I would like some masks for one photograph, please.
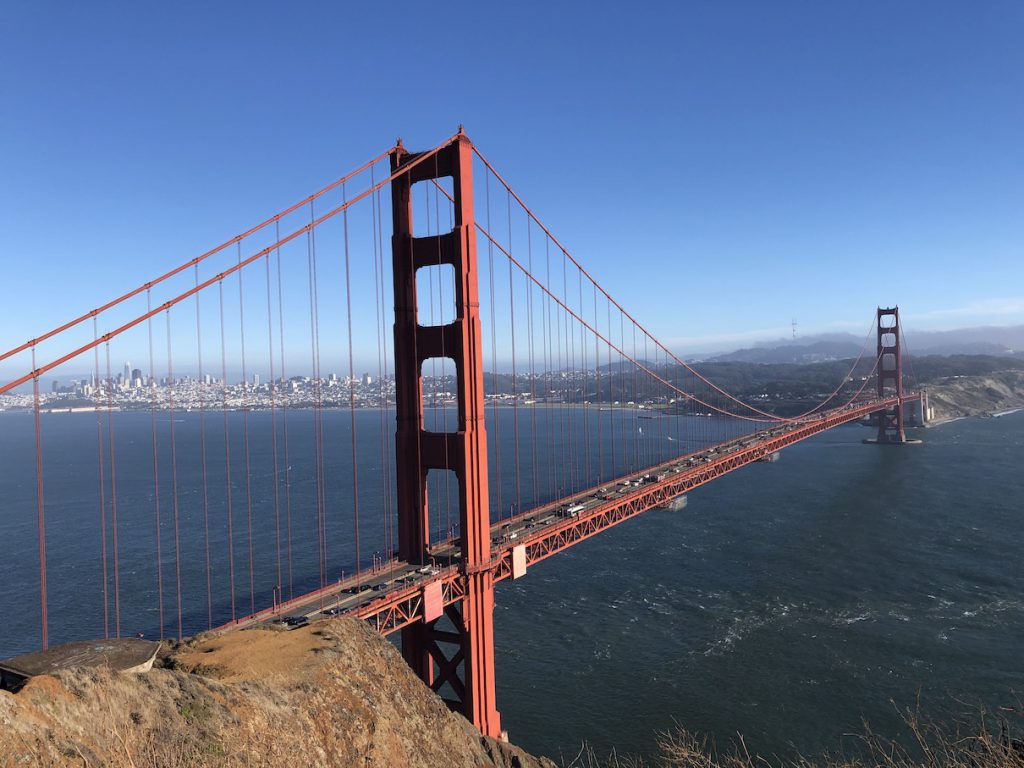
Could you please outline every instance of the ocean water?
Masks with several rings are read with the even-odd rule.
[[[600,751],[652,752],[655,732],[678,722],[724,743],[741,732],[752,751],[813,754],[842,746],[842,733],[860,733],[862,718],[883,734],[898,730],[897,710],[922,698],[925,711],[941,718],[964,709],[956,700],[1007,704],[1024,681],[1024,412],[993,419],[962,420],[915,433],[924,443],[897,448],[862,445],[867,430],[855,425],[835,429],[785,450],[779,463],[748,466],[692,493],[684,510],[648,512],[533,568],[523,580],[497,586],[495,623],[498,707],[513,740],[534,753],[572,757],[585,740]],[[92,414],[53,414],[43,418],[51,643],[114,632],[175,635],[178,631],[177,582],[182,584],[181,628],[187,635],[321,584],[318,531],[324,533],[326,581],[370,565],[393,544],[393,490],[388,483],[393,415],[356,411],[359,491],[352,488],[351,414],[343,410],[323,413],[323,478],[318,484],[314,414],[289,413],[289,454],[273,457],[270,415],[175,414],[176,457],[170,457],[168,417],[157,414],[157,478],[154,482],[151,413],[122,413],[115,416],[116,496],[106,452],[101,473],[98,444],[110,445],[109,422]],[[598,471],[621,472],[727,433],[707,420],[641,419],[633,412],[584,413],[567,409],[554,415],[488,411],[493,519],[597,480]],[[0,599],[0,658],[37,647],[39,639],[38,571],[34,449],[31,415],[0,413],[0,540],[4,553]],[[453,528],[452,489],[440,472],[431,479],[430,499],[438,538]],[[114,614],[112,494],[117,500],[120,616]],[[569,441],[588,428],[592,439],[590,460],[567,466],[564,457],[581,451]],[[105,600],[99,527],[101,490],[108,556]],[[156,558],[155,497],[160,496],[160,558]],[[358,559],[352,511],[358,502],[361,523]],[[514,432],[519,431],[521,472],[514,474]],[[206,484],[202,482],[201,430],[206,429]],[[211,553],[209,600],[204,562],[208,541]],[[250,433],[248,483],[245,468],[245,429]],[[174,490],[178,489],[178,535],[175,543]]]
[[[395,549],[394,412],[367,409],[281,412],[186,412],[44,413],[41,417],[49,642],[123,634],[156,637],[193,634],[271,606],[278,599],[301,595],[359,570],[364,574]],[[735,433],[739,426],[696,417],[652,417],[630,409],[556,408],[521,411],[488,408],[491,517],[494,521],[662,460]],[[34,422],[31,412],[4,412],[0,414],[0,539],[6,555],[0,599],[0,658],[35,649],[42,642]],[[459,534],[457,484],[452,473],[431,471],[427,479],[433,541]],[[428,409],[425,424],[436,431],[454,428],[455,410]]]
[[[897,448],[862,445],[867,430],[856,425],[838,428],[785,450],[778,463],[753,465],[693,492],[683,511],[652,511],[536,566],[524,579],[499,589],[496,622],[499,709],[514,741],[539,754],[573,757],[584,739],[598,751],[652,753],[655,732],[679,723],[724,745],[741,733],[752,752],[811,755],[851,745],[842,734],[861,734],[866,719],[877,732],[894,736],[901,730],[897,710],[915,706],[944,721],[977,705],[1014,705],[1024,680],[1024,412],[998,418],[961,420],[913,433],[925,442]]]

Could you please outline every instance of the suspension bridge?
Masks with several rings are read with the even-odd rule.
[[[833,427],[871,419],[877,444],[903,444],[905,408],[921,399],[904,370],[898,308],[878,308],[870,319],[861,356],[813,404],[781,413],[766,396],[750,402],[724,389],[661,343],[567,249],[461,130],[431,150],[410,153],[401,142],[282,212],[148,282],[0,355],[5,369],[19,370],[0,387],[8,550],[29,553],[5,587],[3,608],[20,649],[87,637],[182,636],[341,613],[365,620],[384,636],[399,632],[403,656],[421,678],[487,735],[499,736],[492,625],[496,583],[523,577],[539,562],[652,508],[668,506],[705,483]]]

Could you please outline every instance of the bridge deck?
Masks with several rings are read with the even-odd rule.
[[[763,459],[784,448],[826,430],[861,418],[898,403],[897,397],[846,406],[785,425],[736,438],[642,470],[597,487],[549,503],[491,526],[492,556],[486,567],[492,571],[495,582],[513,577],[513,562],[517,549],[526,568],[642,512],[668,504],[673,499],[738,468]],[[219,628],[218,632],[248,627],[287,615],[314,618],[323,615],[350,614],[368,621],[384,636],[424,618],[425,591],[439,589],[444,606],[463,598],[465,577],[456,566],[459,542],[443,542],[431,549],[432,561],[430,566],[393,561],[379,570],[355,576]],[[918,394],[903,395],[903,402],[917,400]]]

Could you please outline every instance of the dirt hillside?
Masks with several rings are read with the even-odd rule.
[[[937,422],[954,418],[997,413],[1001,411],[1024,407],[1024,371],[1004,371],[982,376],[962,376],[947,378],[925,386]]]
[[[479,735],[461,716],[454,714],[416,678],[393,647],[358,620],[338,619],[293,630],[252,630],[187,642],[169,652],[162,667],[141,675],[121,674],[102,669],[77,669],[32,679],[17,695],[0,691],[0,766],[109,766],[129,768],[188,766],[349,766],[552,768],[554,764]]]

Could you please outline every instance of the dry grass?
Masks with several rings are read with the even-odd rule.
[[[361,768],[555,768],[554,764],[531,757],[513,747],[481,738],[463,718],[454,714],[418,680],[391,644],[354,619],[340,619],[290,631],[247,630],[222,637],[198,638],[176,645],[161,657],[165,666],[141,675],[124,675],[102,669],[74,669],[34,679],[17,694],[0,692],[0,767],[88,766],[98,768],[180,768],[187,766],[226,768],[270,768],[280,766],[357,766]]]
[[[425,768],[555,768],[555,764],[481,737],[462,717],[455,715],[417,679],[392,646],[359,621],[340,619],[286,632],[251,630],[224,637],[195,638],[165,653],[166,668],[156,668],[144,675],[123,675],[101,669],[66,670],[53,677],[36,677],[17,694],[0,692],[0,767],[100,766],[114,768],[184,768],[191,765],[224,768],[267,768],[293,765]],[[920,708],[904,713],[905,732],[894,739],[883,738],[866,727],[842,755],[789,759],[751,755],[741,738],[724,749],[677,726],[657,736],[658,755],[650,759],[614,754],[602,758],[586,748],[563,768],[1024,768],[1024,745],[1018,740],[1024,707],[996,712],[976,711],[970,718],[942,727],[919,716]]]
[[[602,758],[585,746],[576,758],[564,764],[564,768],[1024,768],[1024,741],[1019,736],[1024,719],[1024,706],[1002,709],[997,714],[981,708],[968,717],[941,724],[921,716],[920,707],[901,712],[905,730],[894,739],[875,734],[867,723],[862,734],[855,737],[843,754],[827,754],[817,758],[798,757],[785,759],[751,754],[741,736],[724,750],[720,750],[706,738],[692,733],[678,724],[668,731],[657,733],[658,755],[650,759],[612,754]]]

